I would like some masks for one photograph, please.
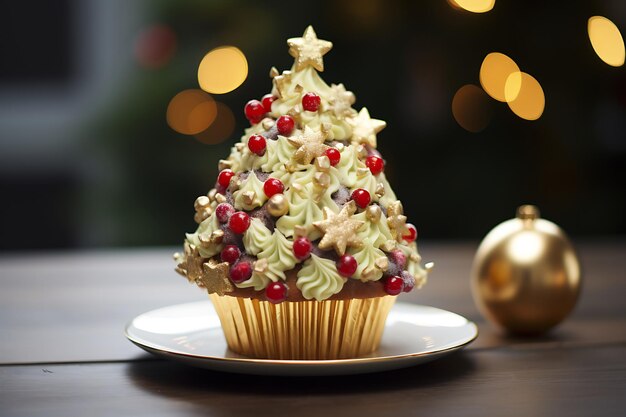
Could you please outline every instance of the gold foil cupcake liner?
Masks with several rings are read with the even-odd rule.
[[[228,346],[232,351],[249,357],[273,359],[305,359],[310,360],[352,358],[371,353],[378,348],[388,314],[397,297],[390,296],[362,299],[286,302],[275,304],[269,302],[246,298],[209,294],[219,316]]]

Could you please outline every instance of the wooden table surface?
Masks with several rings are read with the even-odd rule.
[[[171,250],[160,249],[58,253],[10,254],[0,255],[0,416],[195,415],[236,416],[243,415],[345,416],[462,415],[553,416],[626,415],[626,240],[577,242],[584,270],[584,288],[576,310],[561,326],[545,337],[528,339],[506,337],[484,322],[472,303],[468,275],[477,243],[421,243],[423,258],[436,261],[436,269],[428,285],[421,291],[403,296],[403,301],[432,305],[459,313],[479,323],[480,336],[468,349],[431,363],[402,370],[355,376],[299,378],[234,375],[192,368],[151,357],[123,338],[124,324],[141,312],[167,305],[205,299],[205,295],[172,272]]]

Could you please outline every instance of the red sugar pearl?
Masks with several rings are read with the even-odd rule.
[[[348,278],[352,276],[356,271],[358,266],[357,262],[353,256],[346,254],[341,256],[337,262],[337,267],[338,273],[344,277]]]
[[[248,140],[248,147],[250,151],[259,156],[262,156],[265,152],[267,144],[265,138],[261,135],[256,134],[251,136]]]
[[[360,188],[355,190],[354,190],[351,195],[351,199],[354,200],[357,205],[361,208],[365,208],[370,203],[371,199],[370,194],[367,190]]]
[[[285,115],[279,117],[276,123],[277,129],[279,134],[285,136],[289,135],[293,131],[295,124],[294,120],[291,116]]]
[[[283,183],[279,180],[275,178],[268,178],[264,183],[263,187],[266,195],[269,198],[276,194],[282,193],[284,191],[284,187]]]
[[[417,231],[415,226],[413,224],[407,223],[406,226],[408,228],[409,232],[405,235],[402,236],[404,240],[410,243],[416,240],[417,235]]]
[[[310,92],[304,95],[302,99],[302,105],[304,110],[312,112],[316,112],[319,108],[321,104],[321,99],[316,93]]]
[[[250,220],[249,216],[244,212],[240,211],[234,213],[230,218],[228,223],[229,227],[234,233],[241,234],[247,230],[250,225]]]
[[[266,112],[264,107],[262,103],[258,100],[251,100],[244,106],[244,112],[247,119],[253,124],[255,124],[261,121]]]
[[[267,94],[262,97],[262,104],[266,113],[270,113],[271,111],[271,107],[272,103],[276,100],[276,97],[271,94]]]
[[[266,297],[269,302],[276,304],[282,302],[287,298],[287,294],[288,288],[284,283],[280,282],[271,282],[266,288]]]
[[[233,171],[229,169],[224,169],[219,173],[218,178],[218,184],[223,187],[226,188],[228,187],[233,176],[235,175]]]
[[[366,158],[366,165],[370,170],[373,175],[377,175],[381,173],[384,169],[384,163],[383,159],[379,157],[374,155],[371,155]]]
[[[234,212],[235,212],[235,210],[233,206],[227,203],[221,203],[215,208],[215,213],[219,222],[222,223],[226,223]]]
[[[310,256],[312,245],[310,241],[307,237],[302,236],[295,239],[293,243],[293,251],[296,258],[300,260],[304,260]]]
[[[340,162],[341,156],[340,152],[335,148],[330,147],[332,148],[328,148],[325,152],[325,154],[329,159],[331,166],[335,166]]]
[[[232,281],[236,283],[240,283],[245,281],[251,277],[252,273],[252,268],[249,262],[240,262],[230,268],[230,277]]]
[[[384,283],[384,289],[387,294],[392,295],[398,295],[403,291],[404,287],[404,280],[400,277],[397,276],[387,277]]]
[[[223,262],[227,262],[231,264],[235,263],[239,258],[241,254],[241,253],[238,247],[234,245],[226,245],[220,254],[220,257]]]

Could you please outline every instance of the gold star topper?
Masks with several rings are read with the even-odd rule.
[[[375,119],[371,119],[368,111],[366,108],[362,108],[358,115],[352,118],[347,120],[353,128],[353,132],[352,141],[359,143],[366,143],[375,149],[377,145],[376,134],[386,127],[386,121]]]
[[[282,98],[285,94],[289,85],[291,82],[292,75],[291,71],[286,70],[280,75],[273,77],[273,82],[277,92],[278,96]]]
[[[203,264],[203,273],[199,280],[199,285],[207,289],[208,294],[215,294],[222,296],[233,291],[234,290],[233,286],[228,277],[229,271],[229,264],[226,262],[219,263],[214,260],[210,260]]]
[[[287,138],[288,142],[293,146],[298,148],[292,158],[297,162],[303,164],[310,164],[312,160],[320,156],[324,155],[329,146],[324,143],[328,135],[328,127],[323,125],[321,131],[313,131],[309,126],[305,126],[304,130],[301,135],[296,135]]]
[[[354,201],[351,201],[344,205],[339,214],[336,214],[327,207],[324,207],[324,220],[315,222],[312,224],[324,234],[319,244],[319,248],[326,249],[333,247],[339,255],[344,255],[347,246],[358,247],[362,246],[362,241],[357,236],[357,230],[365,223],[352,217],[356,210],[356,205]]]
[[[403,209],[402,205],[400,201],[396,201],[387,206],[387,223],[391,230],[393,237],[399,242],[401,242],[404,235],[408,234],[409,231],[406,225],[407,217],[403,215]]]
[[[321,72],[324,70],[323,57],[332,47],[332,43],[328,41],[318,39],[312,26],[308,26],[305,31],[302,37],[298,38],[292,38],[288,39],[289,52],[295,59],[295,68],[297,72],[309,65],[313,66],[317,70]]]

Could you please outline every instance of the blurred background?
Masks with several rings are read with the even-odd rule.
[[[518,204],[538,204],[543,216],[561,225],[574,238],[619,236],[626,233],[626,74],[619,61],[619,45],[610,26],[599,20],[596,36],[587,21],[593,16],[605,16],[623,31],[626,26],[626,2],[619,0],[553,2],[527,1],[477,1],[482,10],[472,10],[472,1],[346,0],[297,2],[226,0],[129,1],[115,0],[62,0],[32,3],[3,0],[0,20],[0,246],[3,251],[60,248],[179,245],[185,233],[195,229],[193,201],[212,187],[217,174],[217,161],[227,155],[248,124],[242,109],[246,102],[270,92],[269,68],[288,69],[294,60],[287,53],[286,38],[300,36],[311,23],[320,38],[332,41],[335,47],[324,57],[326,83],[342,83],[357,95],[356,109],[366,106],[374,118],[386,120],[389,126],[378,135],[379,149],[387,160],[386,173],[422,239],[479,239],[498,223],[513,216]],[[208,52],[225,45],[237,47],[245,56],[244,83],[226,94],[186,93],[192,98],[171,101],[182,91],[198,88],[198,66]],[[515,64],[524,75],[522,89],[511,97],[498,97],[498,70]],[[210,101],[213,116],[197,121],[191,132],[176,121],[201,107]]]

